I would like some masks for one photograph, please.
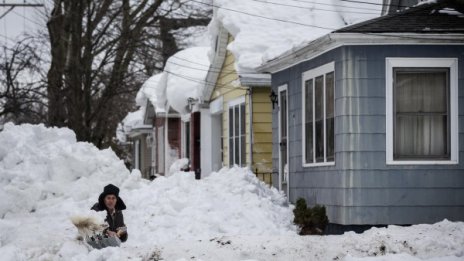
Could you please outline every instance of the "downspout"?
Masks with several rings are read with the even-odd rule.
[[[252,172],[253,170],[252,171],[253,161],[253,142],[254,138],[253,127],[253,113],[252,92],[253,88],[251,87],[249,87],[247,91],[248,95],[249,103],[250,125],[249,129],[250,135],[249,152],[250,150],[249,160],[250,164],[249,167]]]

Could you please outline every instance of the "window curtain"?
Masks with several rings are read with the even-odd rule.
[[[429,158],[446,157],[448,155],[448,125],[449,117],[447,71],[396,71],[395,76],[395,107],[396,111],[395,142],[395,158]]]

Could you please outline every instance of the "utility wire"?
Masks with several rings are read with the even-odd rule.
[[[328,6],[337,7],[348,8],[362,10],[378,11],[382,11],[379,9],[371,8],[361,7],[357,7],[341,5],[331,4],[315,2],[311,1],[297,0],[289,0],[291,1],[303,3],[306,3],[319,5]]]
[[[368,2],[356,0],[339,0],[343,2],[357,3],[373,5],[380,6],[387,6],[404,7],[409,7],[411,6],[395,5],[390,4],[376,3]]]
[[[237,10],[219,6],[217,5],[202,2],[194,0],[188,0],[190,1],[205,5],[211,6],[216,8],[230,11],[256,17],[262,18],[264,19],[277,21],[281,22],[294,24],[309,27],[322,29],[331,30],[336,30],[336,28],[332,28],[314,25],[307,24],[298,22],[281,19],[273,18],[250,13]]]
[[[27,20],[30,22],[31,22],[38,26],[45,28],[46,26],[46,24],[41,24],[38,22],[31,19],[24,15],[13,10],[13,14],[14,13]]]
[[[1,19],[7,15],[8,13],[14,9],[14,6],[12,6],[0,16],[0,20]]]
[[[270,2],[261,0],[250,0],[253,1],[265,4],[269,4],[273,5],[290,7],[299,9],[314,10],[332,12],[339,13],[339,11],[335,10],[327,9],[323,9],[315,7],[311,7],[303,6],[292,5],[274,2]],[[347,13],[364,14],[377,14],[379,13],[370,12],[366,12],[354,11],[344,10],[343,13]]]

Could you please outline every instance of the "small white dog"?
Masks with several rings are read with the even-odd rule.
[[[73,216],[69,218],[71,219],[71,221],[76,227],[78,230],[78,234],[84,238],[89,237],[91,237],[95,235],[102,234],[104,229],[108,228],[108,223],[104,222],[97,217],[93,216]]]

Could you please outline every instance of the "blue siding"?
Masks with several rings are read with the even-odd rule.
[[[308,61],[299,64],[272,75],[272,85],[274,89],[283,84],[288,84],[289,103],[289,142],[290,200],[294,203],[298,197],[305,197],[309,204],[322,204],[327,206],[330,222],[344,225],[357,224],[399,224],[432,223],[446,218],[452,220],[464,220],[464,46],[453,45],[441,46],[412,46],[402,45],[400,46],[346,46],[337,48]],[[394,166],[386,165],[386,142],[385,61],[386,57],[449,57],[458,58],[459,120],[459,165],[420,165]],[[302,167],[302,73],[333,61],[335,62],[335,166],[315,167]],[[278,141],[277,110],[273,112],[273,140]],[[274,141],[273,158],[274,169],[278,171],[278,144]],[[273,180],[278,181],[277,176]]]

